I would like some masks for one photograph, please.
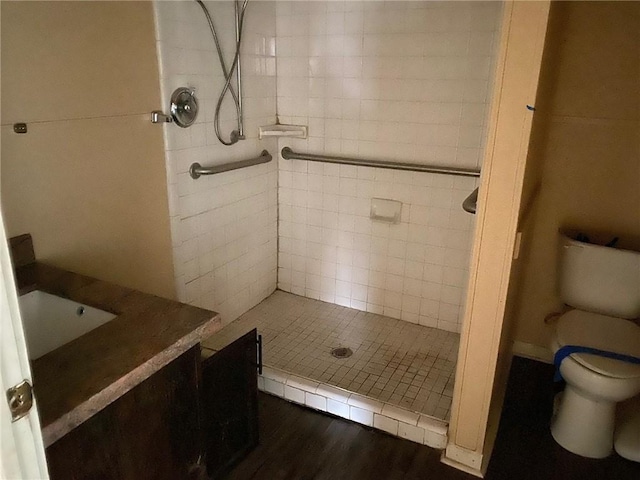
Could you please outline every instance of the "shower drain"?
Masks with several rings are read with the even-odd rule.
[[[339,347],[331,350],[331,355],[335,357],[336,358],[346,358],[350,357],[353,353],[353,352],[350,348],[344,347]]]

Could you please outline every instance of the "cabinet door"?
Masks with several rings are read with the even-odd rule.
[[[202,393],[201,402],[203,425],[204,452],[206,456],[207,471],[212,479],[220,478],[228,472],[258,444],[257,351],[258,338],[256,328],[202,362]]]

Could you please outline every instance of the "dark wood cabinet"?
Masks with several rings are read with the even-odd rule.
[[[200,349],[199,345],[189,350],[100,412],[76,428],[47,448],[46,453],[51,480],[74,480],[86,479],[99,480],[152,479],[165,480],[188,479],[197,464],[200,452],[199,428],[200,424],[198,382],[200,363]]]
[[[202,368],[202,392],[201,399],[203,428],[202,428],[207,471],[211,479],[217,479],[223,476],[258,444],[258,422],[257,373],[258,363],[256,347],[258,339],[255,329],[203,361]]]
[[[202,360],[199,345],[192,348],[46,449],[47,459],[51,480],[168,480],[220,478],[258,444],[257,363],[257,331],[253,330],[233,343],[206,359]]]

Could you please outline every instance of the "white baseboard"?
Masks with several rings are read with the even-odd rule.
[[[452,467],[483,479],[486,472],[482,471],[483,465],[483,454],[449,443],[441,456],[441,462]]]
[[[550,349],[548,348],[533,344],[517,341],[513,341],[513,354],[522,357],[550,364],[553,364],[553,355]]]

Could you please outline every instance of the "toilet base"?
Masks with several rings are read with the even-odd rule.
[[[617,406],[616,425],[614,437],[614,447],[617,453],[622,457],[635,462],[640,462],[640,395]]]
[[[593,458],[605,458],[613,452],[613,439],[616,402],[597,400],[588,397],[567,383],[565,391],[557,395],[562,395],[559,402],[557,412],[551,422],[551,433],[556,442],[568,451],[584,457]]]

